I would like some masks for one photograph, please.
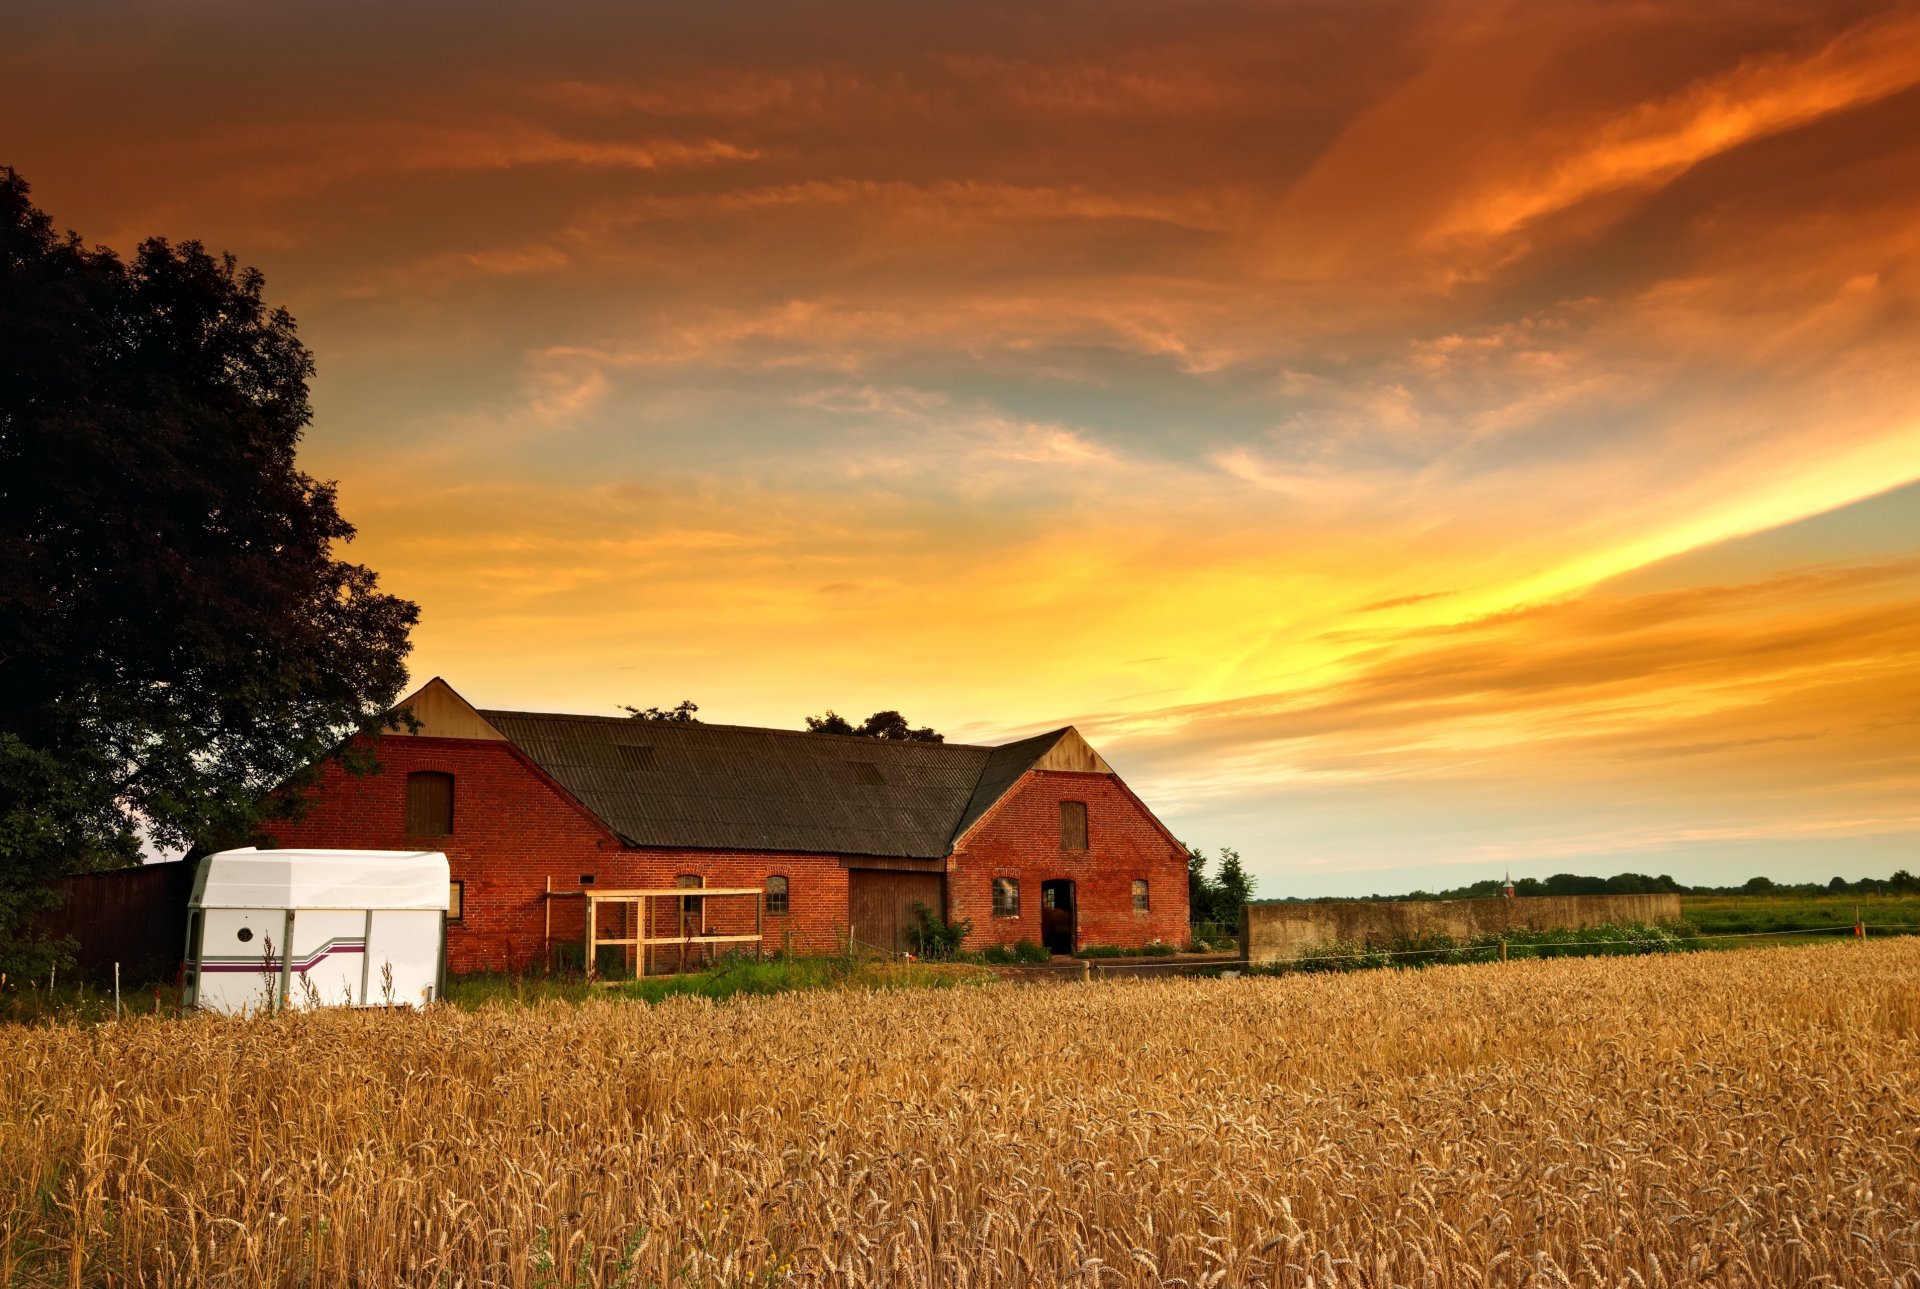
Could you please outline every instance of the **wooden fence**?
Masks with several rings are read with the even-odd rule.
[[[36,930],[43,935],[75,941],[78,975],[101,982],[111,978],[115,962],[120,964],[122,979],[127,982],[174,981],[184,952],[188,904],[197,865],[179,860],[62,878],[51,884],[59,902],[36,918]]]

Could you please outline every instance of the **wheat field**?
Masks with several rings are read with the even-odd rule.
[[[1696,956],[1539,962],[1341,976],[792,995],[739,1001],[599,1002],[408,1014],[334,1012],[246,1022],[207,1018],[0,1029],[0,1285],[582,1285],[1331,1286],[1920,1284],[1920,940]]]

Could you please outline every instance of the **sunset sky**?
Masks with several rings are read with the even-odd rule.
[[[969,742],[1075,723],[1183,839],[1241,849],[1266,895],[1352,894],[1565,871],[1671,873],[1685,882],[1881,875],[1920,859],[1920,9],[1850,3],[871,3],[820,4],[10,5],[0,19],[0,151],[59,223],[126,252],[143,236],[196,237],[263,269],[318,361],[305,468],[339,483],[358,558],[423,607],[413,664],[485,706],[601,712],[692,697],[715,722],[798,726],[806,713],[894,708]]]

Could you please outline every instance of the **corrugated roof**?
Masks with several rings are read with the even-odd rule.
[[[485,711],[480,714],[631,845],[927,858],[945,857],[959,831],[973,822],[1061,736],[1059,730],[998,748],[871,739],[797,731],[561,714]]]

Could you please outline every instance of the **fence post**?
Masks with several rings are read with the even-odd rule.
[[[114,1013],[117,1021],[121,1016],[120,969],[120,964],[117,960],[114,964],[113,976],[114,984]]]
[[[1860,908],[1856,905],[1855,914],[1855,920],[1854,933],[1857,939],[1864,940],[1865,936],[1864,926],[1862,920]]]
[[[1504,963],[1508,961],[1508,941],[1503,937],[1500,942],[1500,960]]]

